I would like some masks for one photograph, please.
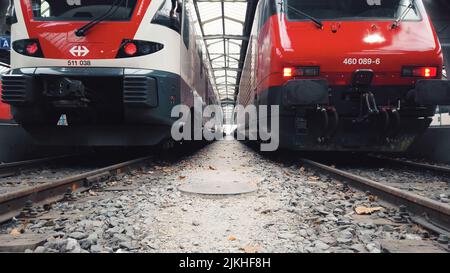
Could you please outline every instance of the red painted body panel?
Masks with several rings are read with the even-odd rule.
[[[89,21],[36,21],[33,17],[31,3],[29,0],[22,0],[21,3],[26,27],[30,38],[39,39],[45,58],[56,59],[111,59],[115,58],[123,39],[133,39],[146,12],[152,0],[139,0],[130,21],[116,22],[109,21],[100,23],[89,31],[88,35],[84,37],[76,37],[75,30],[86,24]],[[87,56],[74,56],[69,52],[72,46],[87,46],[90,52]]]
[[[0,100],[0,120],[10,120],[12,119],[11,110],[10,112],[10,107],[9,105],[4,103]],[[2,89],[1,80],[0,82],[0,97],[1,99]]]
[[[251,33],[256,37],[253,47],[257,47],[254,60],[255,72],[244,69],[243,78],[255,77],[252,87],[240,90],[251,94],[254,89],[258,95],[270,87],[283,85],[287,80],[282,76],[283,67],[314,66],[320,66],[320,78],[326,79],[330,86],[350,86],[353,73],[359,69],[371,69],[376,73],[373,82],[373,86],[392,85],[414,85],[417,78],[409,78],[401,77],[402,66],[434,66],[438,68],[438,79],[442,76],[443,57],[437,34],[422,5],[419,5],[420,11],[424,19],[420,21],[403,21],[397,28],[391,29],[392,21],[324,21],[324,28],[320,29],[310,21],[288,21],[285,14],[276,14],[269,18],[257,33]],[[240,94],[243,104],[248,104],[254,96],[246,94]],[[348,58],[359,60],[363,59],[363,63],[348,65],[343,62]],[[365,65],[364,60],[373,63]],[[334,33],[331,29],[338,29]],[[246,56],[249,58],[250,50]]]

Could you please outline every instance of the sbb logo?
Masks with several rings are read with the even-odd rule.
[[[74,46],[68,51],[75,57],[84,57],[89,54],[90,50],[85,46]]]

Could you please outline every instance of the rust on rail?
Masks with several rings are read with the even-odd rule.
[[[400,189],[385,185],[375,181],[332,167],[307,159],[300,159],[305,164],[327,171],[332,174],[343,178],[357,188],[362,188],[380,196],[383,199],[396,205],[406,205],[409,211],[419,216],[425,215],[436,225],[447,230],[450,230],[450,206],[419,195],[408,192]]]
[[[46,182],[46,183],[12,192],[6,193],[0,196],[0,222],[3,222],[12,218],[20,214],[21,209],[22,209],[27,201],[30,200],[34,203],[43,204],[48,204],[60,200],[66,192],[68,188],[75,189],[81,189],[90,185],[85,185],[85,181],[92,177],[97,177],[100,175],[104,175],[108,172],[114,172],[118,173],[124,169],[148,160],[153,157],[143,157],[140,158],[112,165],[69,177],[64,178],[56,181]]]

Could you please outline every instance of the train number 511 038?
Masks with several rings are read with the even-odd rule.
[[[91,61],[89,60],[68,60],[68,63],[67,61],[68,66],[91,66]]]

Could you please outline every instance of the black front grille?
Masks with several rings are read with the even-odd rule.
[[[125,105],[129,105],[149,107],[158,107],[157,85],[155,78],[144,76],[125,76],[124,79],[123,97]]]
[[[31,103],[33,100],[33,77],[28,75],[3,75],[1,79],[2,79],[2,101],[8,104],[15,105]]]

